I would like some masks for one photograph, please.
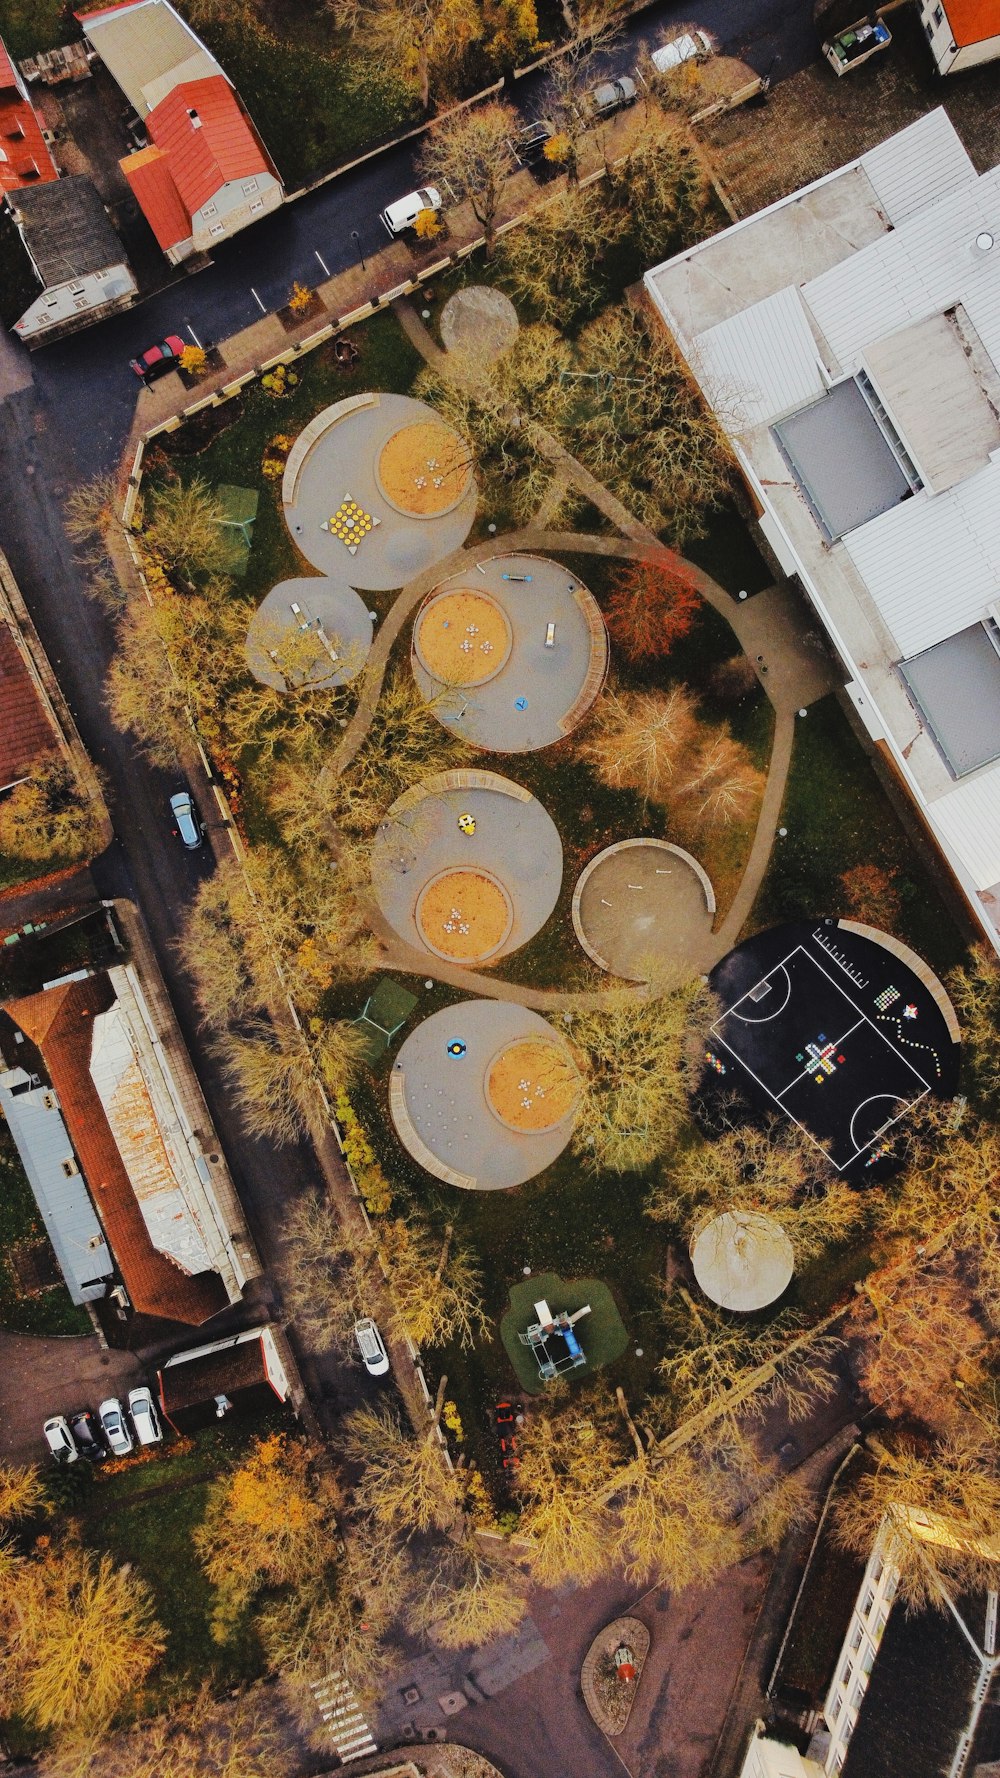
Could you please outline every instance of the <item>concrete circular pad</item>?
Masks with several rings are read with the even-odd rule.
[[[562,846],[556,826],[543,806],[523,787],[495,773],[460,769],[435,775],[404,793],[389,810],[375,837],[372,856],[374,895],[383,914],[405,943],[477,965],[487,958],[457,955],[458,936],[425,934],[420,923],[421,902],[430,883],[450,871],[482,871],[500,885],[509,901],[512,917],[506,936],[488,953],[491,962],[519,948],[542,927],[556,905],[562,878]]]
[[[739,1210],[725,1211],[706,1222],[691,1245],[690,1252],[696,1282],[709,1299],[729,1311],[754,1312],[777,1300],[788,1286],[794,1271],[794,1251],[785,1230],[776,1218],[759,1212]]]
[[[366,605],[347,582],[321,577],[301,577],[280,582],[266,595],[251,622],[244,651],[254,678],[279,690],[285,690],[287,672],[318,687],[346,684],[360,673],[371,646],[373,624]]]
[[[636,838],[616,843],[593,858],[582,873],[573,896],[572,915],[577,938],[589,957],[601,968],[632,981],[646,981],[656,973],[656,963],[696,962],[711,932],[716,899],[709,879],[697,861],[680,847],[655,838]]]
[[[386,445],[407,426],[441,423],[433,408],[408,396],[372,393],[339,401],[316,416],[298,437],[289,454],[282,483],[284,517],[296,546],[317,569],[340,579],[349,574],[352,585],[367,590],[393,590],[463,544],[475,517],[478,494],[473,476],[461,497],[444,513],[410,516],[391,504],[380,490],[377,468]],[[355,521],[349,531],[344,529],[343,511]]]
[[[531,555],[484,556],[475,566],[440,583],[428,597],[415,622],[414,633],[419,640],[426,614],[445,593],[475,588],[491,596],[506,614],[513,638],[510,653],[501,671],[484,683],[472,686],[431,676],[414,647],[411,657],[417,685],[445,727],[480,748],[506,753],[538,749],[564,739],[583,718],[604,684],[608,663],[608,639],[600,609],[590,592],[559,562]]]
[[[445,304],[440,317],[441,337],[446,350],[495,359],[512,346],[519,330],[518,316],[514,305],[504,293],[490,287],[474,285],[456,291]]]
[[[462,1002],[430,1016],[403,1043],[390,1075],[390,1111],[403,1147],[425,1170],[443,1181],[469,1189],[494,1190],[517,1186],[541,1172],[562,1152],[571,1136],[574,1120],[572,1107],[552,1128],[518,1131],[508,1126],[491,1108],[486,1087],[501,1051],[532,1038],[543,1045],[549,1071],[556,1062],[570,1074],[576,1069],[570,1051],[559,1033],[538,1014],[515,1003],[480,999]],[[528,1098],[539,1083],[533,1079],[524,1092]]]

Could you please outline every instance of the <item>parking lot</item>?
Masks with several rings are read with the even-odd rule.
[[[147,1380],[137,1359],[132,1353],[103,1350],[96,1336],[49,1338],[0,1331],[0,1459],[20,1463],[43,1463],[48,1461],[42,1423],[51,1415],[70,1414],[84,1406],[96,1410],[101,1400],[113,1395],[125,1400],[129,1390]]]

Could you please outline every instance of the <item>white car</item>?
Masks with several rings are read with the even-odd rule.
[[[121,1402],[116,1398],[108,1398],[99,1405],[99,1417],[105,1436],[113,1454],[120,1457],[130,1455],[134,1449],[134,1441],[127,1425]]]
[[[703,29],[696,28],[684,33],[671,40],[651,54],[651,62],[659,73],[669,73],[689,61],[712,56],[714,49],[711,39]]]
[[[56,1463],[64,1465],[77,1461],[80,1455],[71,1433],[67,1419],[62,1415],[52,1417],[44,1423],[43,1432],[53,1459]]]
[[[370,1375],[377,1376],[386,1374],[390,1367],[389,1358],[375,1320],[368,1317],[355,1322],[354,1337],[366,1368]]]
[[[393,202],[381,214],[380,219],[390,235],[394,238],[413,225],[421,212],[427,210],[436,212],[442,208],[443,201],[438,189],[431,187],[418,189]]]
[[[138,1442],[142,1447],[162,1442],[163,1432],[149,1387],[141,1386],[130,1391],[128,1397],[128,1411]]]
[[[174,831],[187,849],[196,849],[202,845],[204,833],[198,813],[192,797],[188,791],[182,790],[170,796],[170,809],[175,824]]]

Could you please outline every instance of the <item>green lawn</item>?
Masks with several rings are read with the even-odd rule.
[[[14,1261],[19,1245],[33,1246],[40,1242],[47,1250],[48,1241],[31,1188],[25,1175],[12,1139],[5,1126],[0,1123],[0,1326],[13,1331],[45,1335],[90,1334],[92,1325],[84,1309],[74,1305],[63,1283],[27,1296],[20,1287]]]
[[[776,840],[772,860],[743,936],[786,920],[845,913],[841,874],[857,865],[875,863],[892,877],[901,908],[896,935],[914,947],[940,974],[962,960],[971,936],[967,925],[959,925],[950,900],[944,900],[929,854],[917,850],[893,809],[866,754],[834,695],[812,706],[806,718],[797,723],[791,769],[781,816],[788,837]]]

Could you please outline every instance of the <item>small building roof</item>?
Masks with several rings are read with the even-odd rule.
[[[121,4],[76,14],[86,35],[139,117],[144,118],[175,84],[197,76],[222,75],[220,66],[168,0],[126,0]]]
[[[72,1300],[79,1304],[102,1297],[115,1269],[108,1245],[74,1155],[72,1145],[54,1093],[46,1087],[31,1087],[31,1076],[21,1067],[0,1074],[0,1104]]]
[[[198,1325],[227,1305],[228,1297],[220,1275],[210,1270],[192,1276],[155,1247],[90,1071],[95,1018],[116,1002],[110,977],[102,973],[81,981],[68,982],[7,1004],[5,1010],[40,1054],[61,1105],[63,1117],[133,1305],[139,1313]]]
[[[53,288],[77,278],[127,262],[124,249],[92,181],[85,176],[77,175],[19,190],[13,204],[26,247],[45,289]]]
[[[5,46],[0,40],[0,194],[16,191],[27,185],[56,181],[58,174],[43,135],[42,128]]]
[[[226,182],[273,171],[266,152],[235,92],[222,75],[186,82],[175,87],[149,114],[146,127],[153,142],[168,158],[171,175],[189,217],[211,200]]]
[[[120,160],[121,169],[161,249],[165,251],[190,237],[192,230],[192,222],[179,193],[171,171],[169,159],[161,148],[153,145]]]
[[[25,775],[33,758],[56,745],[56,738],[31,676],[13,634],[4,622],[0,622],[0,790],[6,787]]]
[[[995,37],[1000,37],[1000,13],[997,6],[997,0],[944,0],[945,10],[955,43],[959,48],[968,47]]]

